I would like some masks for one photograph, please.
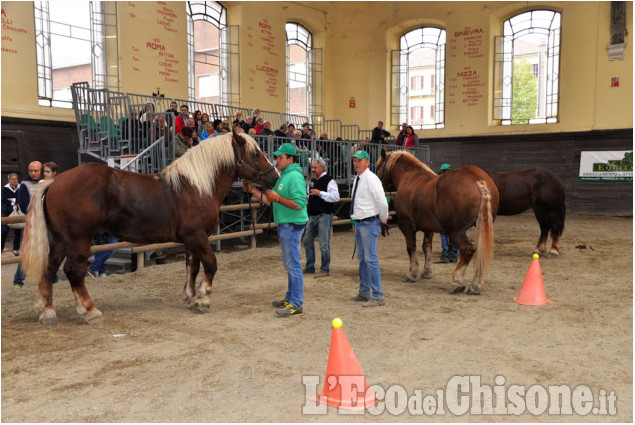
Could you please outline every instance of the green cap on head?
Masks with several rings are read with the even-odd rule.
[[[440,171],[444,171],[451,170],[454,168],[452,166],[446,163],[445,163],[440,167]]]
[[[278,150],[273,153],[274,156],[278,156],[282,154],[286,154],[292,156],[297,156],[297,151],[295,147],[290,143],[283,143]]]
[[[356,158],[364,158],[370,160],[370,158],[369,153],[364,150],[359,150],[351,157]]]

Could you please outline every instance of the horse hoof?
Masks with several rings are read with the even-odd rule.
[[[100,311],[98,310],[97,310],[87,314],[85,318],[86,323],[90,325],[99,325],[104,323],[104,318]]]
[[[416,282],[416,277],[413,277],[409,275],[405,275],[402,279],[402,282]]]
[[[426,273],[423,273],[420,277],[424,279],[431,279],[432,277],[432,273],[430,272]]]
[[[550,253],[550,258],[556,258],[560,256],[559,252],[555,250],[551,250]]]
[[[193,306],[192,309],[193,313],[198,314],[205,314],[209,313],[209,309],[205,309],[204,307],[198,306]]]
[[[45,318],[40,318],[39,321],[41,325],[48,326],[56,324],[58,321],[59,320],[55,317],[47,317]]]
[[[452,292],[452,294],[461,293],[464,291],[466,287],[464,286],[457,286]]]
[[[480,292],[474,292],[470,289],[468,287],[467,294],[470,295],[480,295]]]

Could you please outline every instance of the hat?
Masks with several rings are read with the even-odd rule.
[[[292,156],[297,156],[297,151],[295,147],[290,143],[283,143],[278,150],[273,153],[274,156],[278,156],[282,154],[286,154]]]
[[[454,168],[452,166],[446,163],[445,163],[441,165],[440,170],[440,171],[444,171],[451,170]]]
[[[359,150],[351,157],[356,158],[364,158],[370,160],[370,158],[369,153],[364,150]]]

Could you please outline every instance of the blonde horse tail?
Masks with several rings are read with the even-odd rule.
[[[50,184],[49,182],[43,182],[33,187],[33,191],[26,217],[26,223],[21,250],[21,266],[27,282],[34,284],[38,284],[44,278],[48,264],[49,250],[49,236],[44,209],[44,198]]]
[[[477,277],[480,277],[481,282],[487,274],[490,264],[493,259],[494,232],[493,227],[493,215],[492,210],[491,195],[484,181],[480,180],[477,183],[481,196],[481,201],[476,226],[476,231],[475,240],[476,250],[474,256]]]

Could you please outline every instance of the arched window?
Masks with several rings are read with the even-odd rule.
[[[58,1],[54,2],[43,1],[34,3],[34,9],[36,37],[36,52],[38,83],[38,101],[39,105],[72,108],[71,83],[79,81],[89,81],[92,87],[103,88],[106,82],[105,68],[103,37],[101,31],[104,31],[102,5],[99,1],[84,2],[68,1]],[[91,46],[91,27],[93,32],[92,39],[96,42]]]
[[[287,113],[309,117],[313,114],[322,114],[321,89],[322,68],[321,57],[321,49],[314,49],[312,45],[312,34],[301,24],[291,22],[286,24],[287,58]]]
[[[391,124],[397,126],[403,123],[408,123],[416,129],[425,129],[444,128],[445,55],[446,31],[442,29],[433,27],[422,27],[404,34],[400,40],[400,51],[393,51],[392,57]]]
[[[196,1],[189,1],[187,5],[188,25],[188,87],[190,100],[199,102],[239,106],[240,98],[238,86],[239,76],[234,74],[239,72],[238,53],[238,29],[234,27],[227,27],[227,12],[225,7],[218,2]]]
[[[496,37],[494,89],[494,105],[493,118],[501,121],[502,125],[552,123],[558,121],[559,69],[559,57],[561,14],[550,10],[533,10],[512,17],[504,22],[504,37]]]

